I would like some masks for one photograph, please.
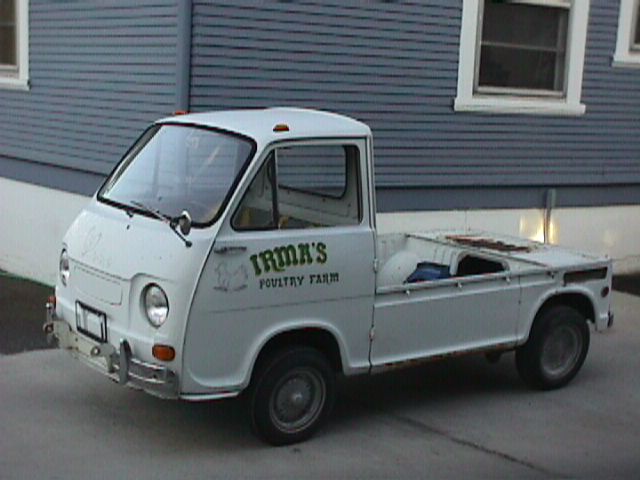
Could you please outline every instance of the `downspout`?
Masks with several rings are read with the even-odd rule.
[[[546,202],[545,208],[543,228],[544,236],[544,243],[551,243],[552,239],[552,216],[553,210],[556,206],[556,189],[548,189],[546,193]]]
[[[177,37],[176,60],[176,88],[175,107],[176,111],[189,111],[190,107],[191,56],[192,36],[192,0],[177,0]]]

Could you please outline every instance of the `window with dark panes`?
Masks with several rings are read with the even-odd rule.
[[[571,2],[565,1],[553,6],[535,2],[524,3],[493,0],[485,0],[482,16],[481,42],[477,56],[476,79],[476,91],[489,91],[512,90],[544,92],[563,94],[565,90],[565,69],[567,53],[567,35]]]
[[[14,0],[0,0],[0,67],[17,67],[16,39],[16,6]]]

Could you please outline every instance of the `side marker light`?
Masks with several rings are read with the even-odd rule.
[[[172,361],[175,357],[175,351],[173,347],[166,345],[159,344],[155,344],[152,348],[152,353],[153,357],[159,360],[167,362]]]

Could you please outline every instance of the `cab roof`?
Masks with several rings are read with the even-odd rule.
[[[371,135],[370,128],[363,123],[345,116],[333,113],[309,109],[280,107],[276,108],[235,110],[187,114],[162,119],[156,123],[181,123],[216,128],[241,134],[252,138],[260,145],[265,145],[278,140],[290,140],[310,138],[362,137]],[[280,131],[276,128],[280,125]],[[282,128],[285,124],[287,129]]]

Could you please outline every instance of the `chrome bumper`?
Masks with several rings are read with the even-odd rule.
[[[164,398],[178,398],[178,383],[176,374],[168,368],[143,362],[133,357],[129,343],[125,340],[121,340],[118,350],[111,344],[97,342],[73,331],[68,323],[57,318],[53,305],[47,304],[47,317],[43,329],[49,343],[57,342],[58,347],[68,351],[71,355],[120,384],[142,389],[150,394]]]

